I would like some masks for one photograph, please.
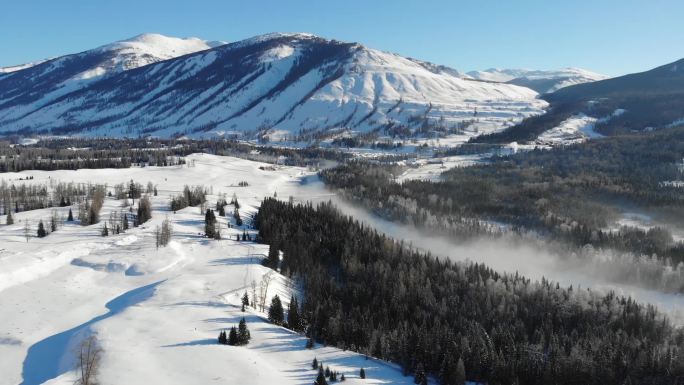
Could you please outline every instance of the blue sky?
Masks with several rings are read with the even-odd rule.
[[[371,47],[450,66],[463,71],[493,67],[551,69],[569,66],[580,67],[612,75],[641,71],[684,57],[684,1],[582,0],[563,1],[559,0],[536,1],[526,0],[473,1],[441,0],[404,1],[358,0],[317,1],[283,0],[234,1],[228,0],[24,0],[20,1],[0,0],[0,66],[7,66],[84,50],[146,32],[155,32],[178,37],[196,36],[204,39],[233,41],[268,32],[309,32],[325,37],[359,42]]]

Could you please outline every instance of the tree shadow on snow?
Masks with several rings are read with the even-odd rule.
[[[105,306],[110,311],[73,328],[51,336],[35,343],[28,350],[27,355],[23,363],[22,375],[23,379],[21,385],[38,385],[55,378],[74,368],[74,355],[72,350],[81,339],[92,333],[90,329],[92,325],[122,312],[128,307],[141,303],[153,295],[156,287],[165,281],[161,281],[131,290],[109,301]]]
[[[181,347],[188,346],[209,345],[213,345],[217,344],[217,339],[199,339],[201,340],[196,340],[187,342],[160,346],[164,348]]]

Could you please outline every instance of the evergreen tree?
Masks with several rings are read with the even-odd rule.
[[[324,373],[322,368],[320,368],[316,379],[314,383],[314,385],[328,385],[325,374]]]
[[[212,209],[207,209],[205,215],[205,233],[208,238],[214,238],[215,236],[215,230],[216,218],[214,213]]]
[[[108,236],[109,234],[108,228],[106,222],[105,222],[101,231],[101,235],[104,237]]]
[[[318,367],[318,361],[316,357],[315,357],[312,362],[312,369],[317,369]]]
[[[359,373],[359,377],[362,379],[365,379],[366,377],[365,369],[363,368],[361,368]]]
[[[237,330],[234,325],[232,326],[229,332],[228,339],[228,345],[235,346],[239,344],[239,340]]]
[[[128,216],[125,214],[123,214],[122,217],[122,226],[124,231],[129,229]]]
[[[275,241],[269,245],[269,250],[267,258],[264,262],[264,265],[273,269],[277,269],[279,267],[280,261],[280,255],[276,241]]]
[[[72,222],[74,221],[72,209],[70,207],[68,214],[68,216],[67,221]]]
[[[8,210],[7,213],[6,224],[9,225],[13,225],[14,223],[14,221],[11,210]]]
[[[42,220],[40,220],[38,225],[37,236],[40,238],[45,237],[47,234]]]
[[[228,344],[228,339],[225,330],[224,330],[220,332],[218,339],[218,343],[221,344],[225,345]]]
[[[237,336],[239,345],[246,345],[249,341],[251,338],[251,336],[246,324],[245,318],[244,317],[240,320],[238,328],[238,334]]]
[[[424,367],[422,363],[419,363],[416,367],[415,371],[414,382],[415,384],[422,385],[427,385],[427,376],[425,372]]]
[[[238,208],[236,207],[233,215],[237,226],[242,226],[243,224]]]
[[[281,301],[277,293],[273,298],[270,306],[268,312],[268,320],[273,323],[278,325],[282,325],[284,320],[284,313]]]
[[[301,321],[299,313],[299,306],[296,297],[293,295],[288,306],[288,318],[287,320],[289,328],[298,332],[301,328]]]
[[[249,297],[247,292],[245,291],[242,297],[242,305],[245,306],[249,306]]]

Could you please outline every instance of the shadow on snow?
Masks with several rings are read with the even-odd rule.
[[[152,296],[156,287],[164,281],[154,283],[131,290],[109,301],[105,306],[110,311],[73,328],[51,336],[33,344],[29,349],[23,364],[22,376],[23,380],[21,385],[38,385],[65,373],[73,368],[74,356],[70,350],[75,346],[77,341],[90,334],[90,327],[94,324],[122,312],[128,307],[141,303]]]

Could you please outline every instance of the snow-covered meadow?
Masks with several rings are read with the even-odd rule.
[[[0,178],[15,183],[44,183],[50,180],[115,184],[134,180],[144,184],[150,181],[158,185],[159,196],[152,197],[153,218],[148,222],[123,234],[101,237],[99,224],[84,227],[68,222],[57,231],[44,238],[25,239],[24,222],[29,221],[33,236],[39,219],[48,219],[53,209],[26,211],[14,215],[15,225],[5,226],[5,215],[0,218],[0,384],[71,384],[75,380],[74,349],[85,336],[96,332],[104,350],[100,378],[102,384],[250,384],[254,383],[311,384],[317,372],[310,368],[314,357],[346,376],[350,384],[413,383],[413,377],[403,377],[396,367],[357,354],[328,347],[305,348],[306,338],[264,321],[264,315],[250,308],[244,313],[240,309],[240,296],[267,273],[274,277],[266,298],[279,294],[287,303],[294,288],[286,278],[260,264],[268,246],[234,239],[245,229],[229,225],[232,217],[219,217],[224,240],[216,241],[203,237],[204,216],[198,207],[189,207],[175,213],[169,210],[170,197],[179,193],[185,185],[203,185],[211,189],[208,199],[209,207],[214,205],[219,193],[236,194],[243,220],[253,215],[262,199],[275,194],[284,199],[296,194],[297,200],[320,197],[301,196],[300,180],[312,173],[305,169],[292,167],[272,169],[269,165],[233,158],[193,154],[186,166],[44,172],[40,171],[1,174]],[[244,315],[253,339],[248,345],[239,347],[218,345],[216,339],[220,331],[237,324]],[[155,248],[154,228],[166,218],[173,224],[172,242],[166,247]],[[108,218],[109,212],[121,210],[121,201],[107,197],[100,217]],[[362,366],[369,377],[362,381],[357,376]],[[27,182],[17,180],[30,175],[35,178]],[[59,208],[60,215],[65,215],[69,208]],[[250,186],[237,187],[245,180]]]

